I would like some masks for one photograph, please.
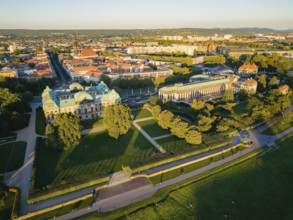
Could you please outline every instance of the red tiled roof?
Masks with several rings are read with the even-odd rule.
[[[249,79],[242,83],[242,85],[247,86],[253,86],[257,84],[257,81],[251,78],[249,78]]]
[[[258,66],[257,66],[254,64],[250,65],[252,64],[243,64],[240,68],[239,66],[239,70],[246,69],[250,69],[258,71],[256,70],[258,70]]]
[[[70,70],[74,72],[83,71],[96,71],[97,69],[97,67],[93,66],[82,66],[80,67],[72,67]]]
[[[95,52],[91,49],[84,49],[80,51],[79,56],[97,56],[97,53]]]
[[[103,75],[103,73],[102,72],[90,71],[86,73],[85,76],[89,76],[90,78],[90,76],[95,77],[99,77]]]
[[[285,84],[285,85],[280,86],[279,89],[282,93],[286,93],[289,89],[289,86]]]

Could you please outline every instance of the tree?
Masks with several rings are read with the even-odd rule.
[[[224,92],[224,96],[223,96],[222,100],[226,102],[233,102],[234,100],[234,94],[232,90],[233,89],[229,89]]]
[[[259,86],[258,88],[262,91],[265,90],[267,85],[266,78],[267,78],[266,74],[263,74],[259,76],[257,82],[258,80]]]
[[[198,121],[198,127],[200,131],[207,131],[211,129],[212,128],[212,124],[215,120],[216,118],[215,116],[213,117],[200,116],[200,119]]]
[[[171,126],[171,133],[179,138],[185,138],[186,134],[188,130],[188,123],[182,121],[180,117],[177,117],[172,121]]]
[[[216,128],[218,132],[222,132],[227,131],[230,127],[227,120],[223,119],[224,120],[220,120],[216,127]]]
[[[166,81],[166,77],[156,77],[152,79],[153,84],[155,87],[157,91],[158,86]]]
[[[156,105],[159,99],[157,96],[151,96],[149,100],[150,100],[150,104],[152,105]]]
[[[207,111],[211,112],[214,108],[214,105],[213,104],[205,103],[205,108],[206,106]]]
[[[174,118],[174,114],[167,110],[162,111],[159,115],[158,120],[158,125],[164,129],[167,129],[171,127],[171,124]]]
[[[66,151],[72,149],[78,145],[80,141],[81,137],[80,130],[81,132],[81,128],[79,124],[79,120],[76,114],[70,113],[59,113],[61,114],[57,114],[53,122],[53,123],[47,125],[46,128],[46,135],[48,136],[47,141],[48,146],[54,149]]]
[[[100,78],[100,81],[102,81],[109,87],[111,83],[111,78],[108,76],[104,74],[104,76],[103,74]]]
[[[117,104],[109,106],[108,106],[104,109],[103,116],[103,121],[108,131],[108,135],[116,139],[121,135],[126,134],[129,130],[131,127],[131,123],[132,117],[130,108],[122,104],[118,103]]]
[[[202,110],[205,106],[205,102],[202,100],[193,99],[192,103],[190,104],[191,108],[195,109],[196,110]]]
[[[278,77],[274,76],[270,79],[269,84],[269,86],[272,87],[277,85],[277,78]]]
[[[15,92],[20,93],[22,93],[26,91],[26,90],[25,86],[21,84],[17,84],[15,87]]]
[[[201,133],[197,131],[194,129],[190,129],[187,133],[185,137],[186,142],[190,144],[194,144],[197,145],[202,143],[202,137]]]
[[[281,119],[280,121],[282,125],[287,123],[291,122],[292,118],[291,114],[284,114]]]
[[[248,92],[246,90],[242,89],[238,92],[237,96],[240,101],[242,101],[246,102],[248,99]]]
[[[22,95],[22,97],[24,101],[28,102],[32,100],[33,100],[33,94],[29,91],[25,91]]]
[[[152,107],[152,114],[155,119],[158,119],[159,115],[161,112],[161,106],[157,105],[156,105]]]
[[[37,65],[34,63],[29,63],[28,66],[32,69]]]

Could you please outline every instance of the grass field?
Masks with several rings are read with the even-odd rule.
[[[152,116],[151,112],[146,109],[138,109],[140,110],[135,110],[131,111],[131,115],[132,114],[134,118],[133,118],[134,120],[148,117],[152,117]]]
[[[277,134],[281,133],[286,130],[292,127],[293,127],[293,114],[291,111],[290,115],[291,117],[291,121],[287,123],[282,124],[282,122],[280,122],[280,121],[275,124],[269,128],[262,132],[263,134],[273,136]]]
[[[97,118],[99,119],[86,120],[80,121],[80,125],[82,126],[82,129],[88,129],[97,127],[102,126],[103,126],[103,118]]]
[[[277,143],[282,147],[275,151],[262,157],[255,157],[234,167],[185,187],[179,189],[170,193],[167,199],[155,205],[151,205],[134,213],[127,216],[127,219],[208,219],[237,219],[241,220],[252,219],[284,219],[288,220],[293,218],[293,193],[292,189],[293,179],[292,171],[293,161],[293,149],[291,144],[293,140],[292,134]]]
[[[19,168],[23,165],[26,148],[26,142],[13,142],[11,143],[0,145],[0,173],[8,172],[11,171],[15,170]]]
[[[156,152],[156,150],[138,130],[132,127],[126,135],[120,136],[117,140],[109,137],[106,131],[98,133],[93,133],[82,137],[82,143],[71,152],[60,153],[56,151],[46,148],[44,142],[38,148],[37,154],[36,175],[36,188],[41,188],[52,183],[58,183],[63,181],[70,182],[100,174],[111,173],[121,170],[121,165],[129,162],[143,160],[151,155],[151,153]]]
[[[45,135],[45,125],[46,127],[45,117],[43,111],[44,110],[39,108],[37,109],[36,110],[36,121],[35,130],[37,134],[41,135]]]
[[[30,220],[38,220],[51,219],[55,217],[63,215],[71,212],[73,209],[76,210],[82,209],[87,207],[91,206],[93,202],[93,198],[92,197],[81,201],[76,202],[72,204],[56,209],[50,211],[27,219]]]
[[[155,184],[169,180],[179,176],[182,174],[190,172],[201,168],[208,165],[213,162],[216,162],[223,159],[228,157],[231,156],[231,155],[243,150],[246,149],[246,148],[242,146],[238,146],[237,148],[230,150],[222,154],[217,155],[213,157],[202,160],[186,166],[181,168],[176,169],[156,176],[151,177],[150,179],[153,184]]]
[[[208,150],[208,146],[210,146],[212,150],[213,148],[213,146],[218,145],[225,142],[229,141],[229,138],[220,134],[218,135],[209,136],[205,135],[203,137],[203,143],[199,145],[193,145],[189,144],[183,139],[177,138],[176,136],[172,136],[165,138],[157,140],[157,143],[161,145],[167,152],[173,152],[173,153],[189,148],[194,148],[195,150],[199,150],[199,152],[201,152],[205,149]]]
[[[138,123],[143,129],[144,130],[152,137],[156,137],[168,134],[170,134],[170,132],[169,131],[164,129],[159,126],[156,120],[152,119],[151,120],[143,121]]]

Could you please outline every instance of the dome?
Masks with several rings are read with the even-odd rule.
[[[74,96],[74,98],[76,102],[82,102],[84,100],[93,100],[93,97],[89,94],[83,91],[81,92],[77,92]]]
[[[79,83],[75,82],[73,83],[69,86],[69,90],[71,91],[76,90],[82,90],[83,91],[84,90],[83,85],[82,87]]]

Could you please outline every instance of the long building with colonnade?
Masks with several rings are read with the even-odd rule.
[[[225,78],[226,79],[209,80],[209,81],[194,83],[189,83],[185,84],[181,83],[178,83],[173,86],[169,86],[163,87],[159,90],[159,98],[162,99],[166,99],[176,101],[182,101],[191,102],[194,98],[207,100],[215,98],[219,98],[223,96],[224,92],[229,89],[231,89],[231,82],[229,79]]]

